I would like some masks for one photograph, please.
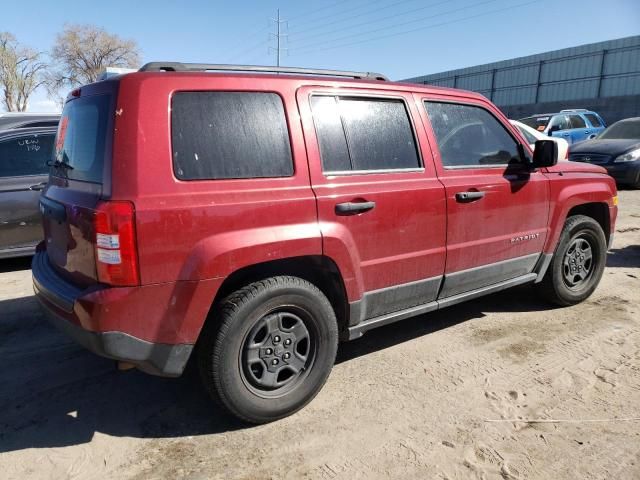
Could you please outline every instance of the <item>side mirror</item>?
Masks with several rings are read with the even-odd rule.
[[[560,131],[560,125],[556,124],[557,125],[552,125],[549,129],[548,134],[550,135],[555,132],[558,131]]]
[[[558,160],[558,150],[557,143],[552,140],[536,140],[531,166],[534,168],[550,167],[557,164]]]

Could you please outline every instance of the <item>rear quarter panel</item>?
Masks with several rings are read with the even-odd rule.
[[[259,77],[245,78],[196,74],[186,74],[166,76],[155,74],[133,74],[122,77],[116,113],[113,172],[118,181],[112,184],[113,198],[133,200],[135,204],[141,280],[143,284],[221,278],[244,266],[280,258],[321,254],[321,244],[315,201],[310,185],[300,121],[295,100],[295,85]],[[278,93],[283,101],[290,134],[295,174],[288,178],[181,181],[174,176],[172,162],[171,131],[171,98],[176,91],[265,91]]]

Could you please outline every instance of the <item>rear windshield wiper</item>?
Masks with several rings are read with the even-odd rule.
[[[72,170],[75,168],[74,167],[65,162],[62,162],[58,160],[53,160],[55,161],[47,161],[46,165],[51,167],[52,166],[58,168],[62,168],[66,170]]]

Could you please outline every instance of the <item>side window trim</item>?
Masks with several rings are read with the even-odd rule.
[[[430,127],[434,134],[435,144],[438,151],[440,153],[440,145],[435,135],[426,104],[430,102],[435,103],[445,103],[480,108],[489,114],[505,131],[514,142],[517,145],[522,144],[512,133],[509,129],[505,128],[505,125],[495,116],[493,112],[480,103],[471,102],[467,102],[460,100],[442,99],[430,97],[421,97],[421,103]],[[500,169],[504,170],[508,164],[498,164],[494,165],[490,164],[484,165],[471,165],[447,166],[443,164],[441,154],[439,156],[440,164],[444,170],[482,169]]]
[[[317,96],[334,97],[339,108],[340,97],[364,99],[375,101],[381,101],[398,100],[402,102],[408,119],[416,150],[419,166],[410,168],[399,168],[360,170],[325,170],[322,167],[322,172],[325,177],[380,174],[425,172],[424,161],[417,134],[415,123],[406,99],[402,96],[394,95],[389,95],[373,94],[366,92],[356,92],[334,93],[323,91],[311,91],[308,96],[309,105],[313,96]],[[351,158],[351,149],[347,125],[345,123],[343,115],[339,114],[347,146],[350,164],[353,169],[353,162]],[[318,134],[314,124],[314,130],[316,134],[316,141],[318,141]]]

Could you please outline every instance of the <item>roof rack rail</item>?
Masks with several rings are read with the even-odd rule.
[[[175,72],[194,71],[223,71],[246,72],[276,73],[329,76],[336,77],[344,77],[358,79],[368,79],[373,80],[390,81],[387,77],[381,74],[372,72],[359,72],[290,67],[279,67],[248,65],[212,64],[170,62],[169,62],[151,62],[142,66],[139,71],[143,72],[156,71],[171,71]]]
[[[587,112],[590,110],[586,109],[562,109],[564,110],[560,110],[560,113],[579,112]]]

